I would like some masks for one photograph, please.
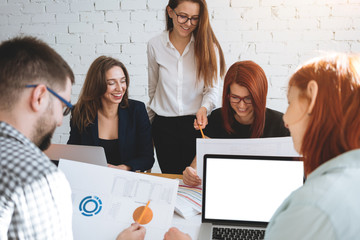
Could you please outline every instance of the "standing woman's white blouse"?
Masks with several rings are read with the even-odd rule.
[[[205,87],[203,81],[197,81],[196,63],[194,51],[194,44],[195,40],[193,34],[182,55],[177,50],[170,41],[168,31],[164,31],[161,35],[153,38],[149,41],[147,50],[148,60],[148,77],[149,87],[148,92],[149,96],[148,111],[149,117],[151,122],[156,113],[161,116],[170,117],[189,115],[195,115],[201,106],[206,107],[208,115],[214,109],[219,99],[220,71],[219,58],[217,53],[217,67],[218,71],[217,78],[217,82],[213,84],[213,87]]]

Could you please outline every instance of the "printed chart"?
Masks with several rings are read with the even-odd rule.
[[[146,227],[146,240],[162,239],[165,233],[171,225],[174,211],[178,188],[178,180],[169,179],[104,167],[73,161],[60,159],[59,168],[64,172],[70,184],[72,190],[73,208],[73,228],[75,240],[88,239],[96,239],[113,240],[124,229],[130,226],[133,222],[137,221]]]

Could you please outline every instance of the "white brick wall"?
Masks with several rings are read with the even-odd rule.
[[[286,85],[289,76],[300,63],[323,52],[332,51],[360,52],[360,0],[208,0],[210,20],[223,49],[228,67],[236,60],[253,60],[262,66],[268,77],[269,83],[268,106],[281,111],[286,110]],[[146,43],[152,37],[160,33],[165,27],[164,9],[168,0],[84,0],[72,1],[68,0],[56,1],[50,0],[34,1],[12,0],[0,0],[0,41],[22,34],[29,34],[39,37],[56,49],[68,62],[76,74],[76,84],[73,88],[72,102],[76,102],[88,67],[95,58],[103,54],[118,58],[125,63],[131,76],[130,97],[147,102],[147,70]],[[68,140],[69,119],[65,117],[62,127],[58,128],[53,141],[64,143]]]

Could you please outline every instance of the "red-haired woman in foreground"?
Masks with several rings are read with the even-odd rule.
[[[359,189],[360,181],[360,55],[334,55],[313,60],[299,68],[289,81],[288,99],[289,105],[284,117],[284,121],[291,133],[295,148],[304,158],[304,163],[307,179],[304,185],[289,196],[282,204],[274,214],[266,230],[265,239],[358,239],[360,234],[359,224],[360,220],[360,193]],[[165,236],[164,240],[181,239],[190,239],[190,237],[173,227]]]
[[[211,138],[257,138],[290,136],[289,132],[285,127],[282,118],[283,114],[279,112],[265,107],[268,88],[267,78],[262,68],[257,64],[251,61],[240,61],[235,63],[231,66],[226,74],[224,82],[222,101],[222,108],[217,109],[212,112],[209,118],[209,124],[204,130],[205,135]],[[201,184],[201,180],[196,173],[196,160],[195,158],[190,167],[187,167],[183,173],[183,179],[185,184],[192,185],[197,185]],[[197,130],[199,128],[195,120],[194,126]]]

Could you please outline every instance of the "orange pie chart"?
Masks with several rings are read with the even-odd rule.
[[[143,225],[147,224],[151,221],[153,217],[153,213],[151,209],[148,207],[145,209],[145,206],[141,206],[137,208],[136,208],[133,214],[133,218],[135,222],[139,222],[138,223]],[[144,208],[145,210],[145,212],[143,214]],[[143,215],[142,217],[140,216]]]

